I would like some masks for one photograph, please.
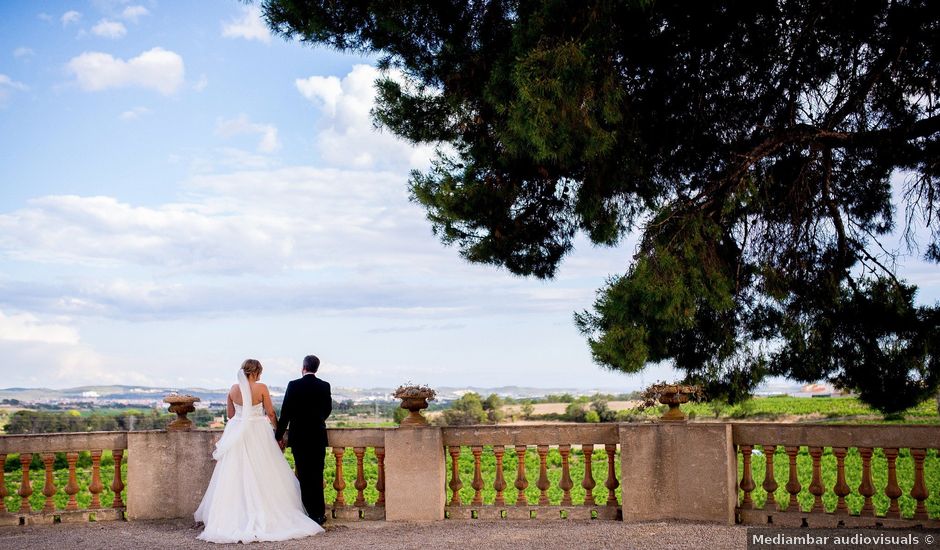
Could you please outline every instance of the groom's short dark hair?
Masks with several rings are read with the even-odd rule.
[[[304,358],[303,366],[303,370],[307,372],[316,373],[320,365],[320,361],[318,357],[314,355],[309,355]]]

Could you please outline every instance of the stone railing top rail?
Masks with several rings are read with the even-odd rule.
[[[327,430],[329,445],[332,447],[383,447],[385,444],[385,433],[389,430],[393,430],[396,428],[330,428]]]
[[[6,435],[0,436],[0,454],[22,453],[59,452],[78,451],[127,449],[127,432],[115,432],[79,432],[19,435]]]
[[[615,444],[619,442],[618,424],[546,424],[544,425],[497,426],[480,425],[476,426],[450,427],[443,428],[443,443],[448,446],[467,445],[547,445],[570,444]]]
[[[734,444],[757,444],[797,446],[848,447],[905,448],[940,448],[940,426],[920,425],[863,425],[841,424],[821,425],[803,424],[755,423],[733,423],[732,428],[732,435]]]

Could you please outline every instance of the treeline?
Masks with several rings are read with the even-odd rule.
[[[573,422],[599,423],[602,422],[616,422],[621,420],[619,413],[610,409],[608,403],[608,399],[603,397],[590,399],[586,398],[569,403],[562,419]]]
[[[475,392],[468,392],[450,404],[450,408],[443,410],[442,414],[434,419],[436,424],[449,426],[496,423],[503,419],[503,413],[500,409],[505,403],[504,399],[495,394],[491,394],[485,399]],[[403,415],[396,412],[395,421],[400,422]]]
[[[501,409],[505,405],[521,404],[518,416],[527,420],[554,420],[589,423],[616,422],[631,419],[635,411],[614,411],[609,408],[609,401],[635,399],[635,394],[596,394],[592,396],[573,396],[569,394],[552,395],[536,400],[525,399],[517,400],[503,398],[493,393],[484,399],[478,394],[471,392],[462,396],[435,418],[435,424],[448,426],[482,424],[495,424],[505,419],[506,413]],[[568,403],[564,413],[534,414],[534,405],[540,403]],[[407,410],[401,413],[395,412],[395,421],[400,422],[407,414]]]
[[[400,401],[379,401],[368,403],[356,403],[352,400],[347,400],[339,401],[333,400],[333,414],[345,414],[353,416],[364,416],[375,415],[381,417],[392,417],[395,409],[400,409]],[[278,409],[278,415],[281,413]]]
[[[144,410],[130,408],[126,409],[117,408],[86,411],[72,410],[19,410],[10,415],[8,423],[2,426],[5,434],[29,434],[104,431],[122,431],[163,429],[177,416],[159,408]],[[333,401],[333,409],[335,414],[364,415],[372,415],[378,412],[378,416],[392,417],[394,409],[401,410],[398,402],[379,402],[375,404],[356,404],[351,400]],[[215,420],[220,418],[225,422],[226,412],[224,408],[198,409],[187,415],[196,427],[207,428]]]
[[[120,431],[164,429],[175,416],[159,409],[152,409],[146,412],[132,409],[115,414],[108,414],[96,412],[85,414],[75,411],[50,411],[18,410],[11,415],[7,424],[3,427],[6,434],[32,434],[101,431]],[[202,409],[190,414],[189,417],[199,426],[206,427],[218,412]]]
[[[636,392],[613,394],[605,394],[597,393],[590,396],[579,395],[578,397],[568,393],[558,394],[549,394],[540,398],[526,399],[506,399],[506,404],[522,404],[529,402],[534,404],[547,403],[573,403],[578,402],[583,403],[601,400],[608,401],[629,401],[642,399],[642,392],[636,391]]]

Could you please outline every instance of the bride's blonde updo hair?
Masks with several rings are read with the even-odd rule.
[[[256,376],[260,376],[263,368],[259,360],[253,359],[247,359],[243,362],[241,367],[244,373],[247,377]]]

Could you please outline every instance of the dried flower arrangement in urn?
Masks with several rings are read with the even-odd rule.
[[[668,405],[670,409],[659,419],[663,421],[687,421],[687,416],[680,410],[680,404],[688,402],[693,395],[697,400],[701,398],[703,394],[701,386],[696,385],[660,382],[647,387],[643,394],[644,402],[640,408],[652,407],[657,401],[662,404]]]
[[[427,420],[419,411],[428,407],[428,401],[433,401],[436,395],[436,391],[425,385],[414,385],[409,382],[397,388],[391,396],[402,400],[401,408],[408,410],[411,414],[401,421],[401,426],[428,426]]]

